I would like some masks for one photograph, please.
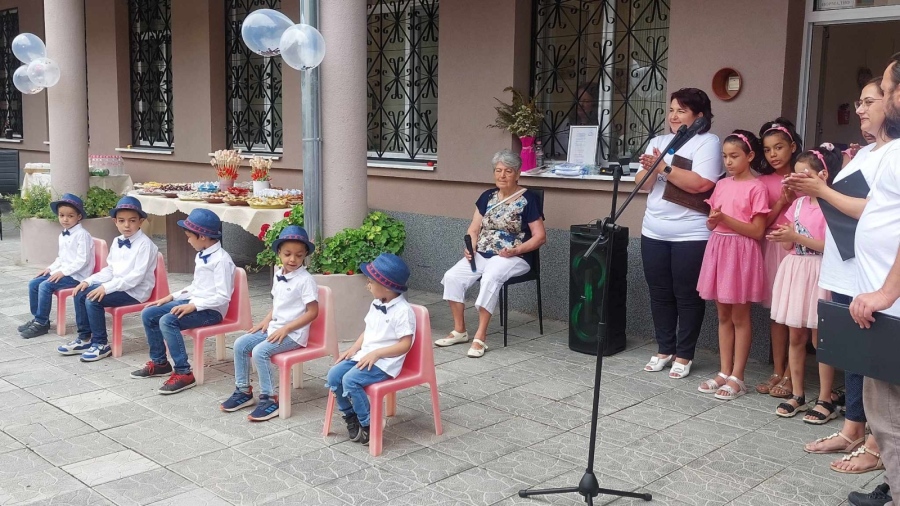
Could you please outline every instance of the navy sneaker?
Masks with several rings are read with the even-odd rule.
[[[358,441],[360,432],[360,425],[357,416],[354,414],[343,416],[343,417],[347,426],[349,439],[352,441]]]
[[[177,372],[172,374],[166,382],[158,389],[158,393],[165,395],[174,394],[193,387],[196,385],[196,380],[192,372],[185,374],[178,374]]]
[[[225,412],[232,412],[254,405],[256,402],[252,393],[252,387],[249,387],[249,392],[244,392],[237,388],[229,398],[220,404],[220,409]]]
[[[27,322],[17,327],[17,331],[21,333],[22,332],[31,325],[34,321],[34,319],[32,319]]]
[[[172,366],[167,361],[164,365],[156,364],[151,360],[146,363],[144,367],[138,370],[131,372],[130,377],[140,379],[146,378],[169,375],[173,372]]]
[[[50,329],[49,323],[43,325],[36,322],[32,322],[29,326],[20,332],[20,336],[25,339],[28,339],[48,334]]]
[[[63,355],[79,355],[91,348],[91,344],[89,340],[76,339],[76,340],[70,342],[60,346],[56,350]]]
[[[259,402],[257,406],[249,416],[248,414],[248,420],[257,422],[260,421],[265,421],[277,417],[279,413],[278,408],[278,400],[277,396],[269,396],[265,394],[261,394],[259,397]]]
[[[83,362],[91,362],[100,360],[111,355],[112,351],[110,345],[91,345],[90,348],[83,352],[80,359]]]
[[[370,426],[361,426],[360,428],[358,442],[365,446],[369,446],[370,434]]]

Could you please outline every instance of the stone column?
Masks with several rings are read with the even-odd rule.
[[[323,227],[325,236],[330,236],[344,228],[360,226],[368,211],[367,193],[366,80],[366,43],[367,37],[366,0],[320,1],[320,30],[326,40],[326,55],[321,67],[321,87],[323,155],[322,187],[323,209]]]
[[[83,195],[87,193],[89,178],[87,169],[88,159],[88,126],[84,7],[82,1],[60,0],[44,0],[45,27],[47,55],[60,66],[61,78],[55,86],[47,89],[51,176],[53,191],[56,195],[68,192]]]

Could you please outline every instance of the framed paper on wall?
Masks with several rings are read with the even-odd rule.
[[[597,156],[599,133],[599,125],[591,126],[569,126],[569,139],[567,155],[567,162],[580,165],[595,165]]]

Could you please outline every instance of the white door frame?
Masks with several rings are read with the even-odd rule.
[[[797,115],[797,129],[801,138],[805,138],[806,134],[809,86],[809,82],[811,71],[811,63],[813,31],[814,26],[818,26],[883,21],[900,20],[900,6],[888,6],[814,11],[815,0],[806,0],[806,10],[803,31],[803,41]],[[879,73],[881,69],[872,69]]]

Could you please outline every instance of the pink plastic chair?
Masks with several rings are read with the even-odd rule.
[[[53,294],[57,297],[57,333],[60,337],[66,335],[66,299],[72,296],[75,288],[61,289]],[[93,238],[95,264],[93,274],[98,272],[103,268],[107,266],[106,262],[108,255],[108,246],[105,240]]]
[[[318,316],[311,324],[308,343],[306,347],[277,354],[271,357],[271,361],[279,368],[279,417],[284,418],[291,417],[291,378],[293,369],[293,388],[302,388],[303,383],[302,363],[311,360],[327,356],[331,356],[336,361],[339,355],[337,338],[334,321],[332,292],[329,287],[318,286]]]
[[[400,374],[395,378],[376,383],[365,388],[371,404],[370,442],[369,447],[371,456],[378,456],[382,453],[383,433],[383,425],[380,421],[386,416],[394,416],[396,412],[396,392],[405,389],[428,383],[431,391],[433,415],[436,435],[441,435],[443,431],[440,415],[439,402],[431,336],[430,316],[426,308],[419,305],[412,305],[416,319],[416,332],[413,344],[405,359]],[[329,435],[335,403],[334,393],[329,390],[323,436]],[[387,410],[383,410],[383,401],[387,401]]]
[[[162,297],[169,295],[169,289],[167,273],[164,258],[162,253],[158,253],[155,274],[155,284],[147,301],[142,303],[128,306],[114,307],[105,308],[105,311],[112,316],[113,321],[112,336],[112,346],[113,357],[119,357],[123,354],[122,338],[123,317],[128,314],[141,312],[146,306]]]
[[[194,338],[194,362],[193,371],[197,384],[204,384],[204,341],[209,337],[216,336],[216,360],[225,360],[225,333],[249,330],[252,326],[251,307],[247,277],[245,270],[237,267],[234,274],[234,286],[232,296],[227,313],[219,324],[196,328],[183,331],[183,334]]]

